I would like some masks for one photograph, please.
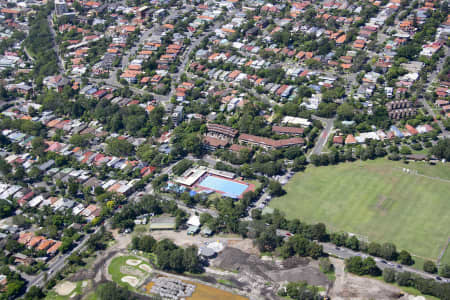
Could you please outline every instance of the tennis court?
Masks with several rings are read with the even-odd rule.
[[[239,198],[244,192],[248,187],[248,185],[240,183],[230,180],[210,175],[208,175],[197,185],[200,187],[218,192],[230,197],[235,198]]]

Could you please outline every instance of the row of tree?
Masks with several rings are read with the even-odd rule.
[[[447,300],[450,299],[450,283],[440,283],[432,279],[426,279],[410,272],[397,272],[391,268],[387,268],[383,270],[383,278],[385,282],[392,283],[396,283],[400,286],[409,287],[413,287],[420,291],[422,294],[434,296],[443,300]]]

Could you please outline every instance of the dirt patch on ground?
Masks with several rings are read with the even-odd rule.
[[[140,260],[132,259],[128,259],[126,262],[126,264],[132,266],[136,266],[142,263],[142,261]]]
[[[259,255],[259,251],[257,249],[253,244],[252,239],[243,239],[237,236],[229,235],[231,236],[221,236],[203,237],[200,235],[188,236],[186,231],[158,230],[160,231],[152,231],[150,234],[157,240],[168,239],[173,241],[177,245],[181,247],[187,247],[193,245],[200,247],[217,241],[221,243],[225,246],[228,246],[242,250],[244,252],[252,254]]]
[[[124,276],[121,280],[121,281],[129,284],[130,286],[135,287],[138,285],[139,281],[136,277],[132,276]]]
[[[292,268],[285,270],[281,270],[268,272],[268,275],[273,281],[280,282],[286,281],[291,282],[305,281],[309,284],[319,286],[326,286],[329,282],[326,276],[316,267],[311,264],[306,266],[300,266]]]
[[[134,268],[126,266],[122,266],[120,267],[120,271],[122,274],[133,275],[139,277],[143,277],[144,275],[144,273]]]
[[[227,247],[211,262],[212,266],[222,270],[232,271],[233,275],[227,274],[226,278],[233,282],[231,278],[240,283],[239,287],[250,295],[250,299],[279,299],[276,295],[279,288],[286,282],[295,282],[303,280],[313,285],[321,285],[327,287],[329,282],[326,276],[320,272],[317,262],[304,258],[294,257],[284,261],[278,260],[274,260],[268,256],[263,259],[256,255],[250,254],[232,247]]]
[[[61,296],[67,296],[71,294],[75,289],[76,287],[76,283],[68,281],[64,281],[54,287],[56,293]]]
[[[243,240],[229,240],[227,244],[230,247],[236,248],[246,253],[250,254],[259,255],[260,253],[258,249],[254,245],[252,240],[250,239],[245,239]]]
[[[282,267],[285,269],[295,268],[299,266],[306,266],[310,263],[310,259],[302,257],[294,256],[289,258],[288,258],[283,261],[282,262]]]
[[[140,266],[139,264],[139,268],[148,273],[150,273],[152,271],[151,267],[145,264],[141,264]]]
[[[266,279],[271,279],[267,276],[267,272],[272,271],[277,269],[274,263],[270,261],[264,261],[255,255],[251,255],[240,250],[232,247],[227,247],[218,255],[213,264],[222,269],[234,271],[238,271],[246,270],[251,272]]]
[[[331,258],[332,262],[335,267],[336,280],[328,295],[333,299],[387,299],[398,299],[404,295],[404,294],[399,288],[389,285],[377,280],[364,277],[359,277],[348,273],[344,271],[345,266],[342,260],[335,259]]]

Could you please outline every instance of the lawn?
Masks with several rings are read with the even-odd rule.
[[[108,268],[108,272],[112,277],[113,281],[122,286],[134,290],[136,289],[137,285],[131,285],[129,281],[123,280],[129,278],[133,278],[137,284],[139,283],[149,275],[149,271],[151,268],[149,264],[143,260],[134,256],[118,256],[112,260]],[[136,265],[130,264],[130,261],[141,261]],[[142,267],[145,265],[147,269]]]
[[[398,249],[405,249],[418,256],[436,260],[450,233],[450,202],[448,198],[450,187],[450,163],[431,166],[425,163],[410,163],[394,162],[384,159],[371,161],[348,163],[325,167],[310,167],[303,173],[297,173],[285,187],[287,194],[282,197],[272,200],[270,206],[284,212],[288,218],[298,218],[309,223],[324,222],[333,231],[344,231],[367,236],[370,241],[395,243]],[[403,167],[412,170],[409,174],[403,172]],[[437,178],[432,178],[416,175],[414,171],[424,175]]]

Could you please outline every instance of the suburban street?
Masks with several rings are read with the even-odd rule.
[[[308,160],[310,159],[309,158],[312,154],[319,155],[321,154],[324,147],[332,131],[335,118],[329,119],[318,117],[313,115],[312,117],[313,119],[318,120],[325,124],[324,128],[319,136],[317,141],[313,149],[308,156]]]
[[[318,299],[401,299],[411,293],[445,299],[450,287],[449,239],[446,230],[450,221],[448,204],[450,141],[450,80],[449,59],[450,15],[442,1],[342,1],[199,1],[61,1],[33,3],[0,2],[2,45],[0,68],[5,78],[0,85],[1,126],[0,185],[0,237],[3,254],[0,289],[8,299],[31,298],[30,287],[39,287],[48,299],[106,298],[103,283],[113,281],[117,293],[141,299],[158,295],[165,299],[192,298],[196,286],[186,283],[171,284],[170,278],[155,278],[154,274],[187,279],[253,300],[274,300],[291,295],[291,282],[300,294],[307,290]],[[372,259],[385,276],[377,278]]]
[[[428,76],[427,81],[428,88],[427,89],[428,92],[433,92],[432,90],[432,86],[439,73],[442,69],[444,65],[446,59],[449,55],[449,47],[444,45],[444,51],[445,55],[440,59],[437,65],[435,70]],[[436,121],[440,128],[444,137],[450,137],[449,133],[443,125],[441,121],[437,119],[436,115],[433,109],[428,103],[424,97],[418,97],[419,100],[426,110]]]
[[[101,227],[99,225],[94,232],[90,234],[86,234],[82,240],[80,241],[78,245],[69,252],[65,254],[60,254],[54,258],[49,265],[49,269],[47,271],[43,271],[36,276],[32,280],[27,282],[27,291],[33,286],[43,287],[48,280],[49,280],[56,274],[63,269],[66,263],[67,258],[73,253],[80,251],[82,251],[87,242],[91,236],[99,231]]]
[[[56,38],[56,34],[53,28],[52,14],[50,14],[47,19],[48,21],[49,26],[51,34],[52,34],[54,43],[53,48],[58,58],[58,66],[61,73],[63,73],[65,72],[65,68],[63,60],[60,55],[60,50],[58,44],[55,42]]]
[[[435,275],[427,273],[423,271],[420,271],[411,267],[406,266],[395,263],[394,262],[386,261],[380,258],[368,255],[369,254],[354,251],[350,249],[343,247],[337,247],[336,245],[329,243],[320,243],[323,247],[323,251],[328,254],[342,259],[346,259],[355,256],[360,256],[364,258],[368,257],[372,257],[376,262],[377,266],[382,270],[389,268],[393,269],[397,272],[402,272],[407,271],[418,275],[424,278],[431,279],[438,281],[443,281],[450,282],[450,281],[445,279],[437,280]]]

